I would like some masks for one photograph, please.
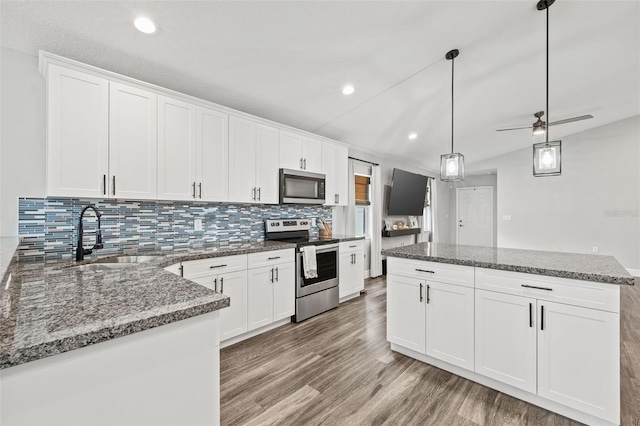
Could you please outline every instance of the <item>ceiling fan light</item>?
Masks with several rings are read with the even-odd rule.
[[[540,135],[544,135],[546,131],[544,123],[539,123],[541,124],[534,124],[533,129],[533,135],[536,136]]]
[[[459,153],[452,153],[450,154],[445,154],[441,155],[440,179],[443,181],[464,181],[464,156]]]

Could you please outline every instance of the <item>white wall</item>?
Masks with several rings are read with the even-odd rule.
[[[38,58],[2,47],[0,53],[1,58],[0,71],[1,90],[0,95],[0,119],[1,123],[0,138],[0,236],[18,236],[18,197],[32,196],[42,197],[45,193],[45,80],[38,70]]]
[[[600,254],[612,255],[627,268],[640,269],[640,115],[567,137],[562,142],[562,175],[555,177],[532,177],[532,148],[520,150],[473,165],[472,170],[497,169],[497,181],[498,247],[507,247],[585,253],[591,253],[593,245],[599,247]],[[503,215],[511,215],[511,221],[503,220]]]

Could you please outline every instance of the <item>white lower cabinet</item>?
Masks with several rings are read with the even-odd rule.
[[[426,281],[426,355],[433,357],[469,370],[474,370],[474,288]]]
[[[295,314],[295,263],[291,262],[289,263],[279,265],[278,268],[273,290],[273,320],[274,322],[291,317]]]
[[[364,290],[364,240],[359,240],[340,243],[339,250],[339,299],[356,294]]]
[[[293,262],[278,264],[274,266],[266,266],[249,270],[248,283],[248,331],[254,330],[291,316],[295,313],[295,268]]]
[[[232,301],[231,305],[227,308],[220,310],[221,332],[221,340],[223,341],[247,332],[247,310],[246,306],[247,278],[247,271],[241,271],[220,275],[218,278],[218,286],[220,292],[230,297]]]
[[[536,328],[534,318],[536,310],[536,299],[480,290],[475,290],[476,296],[475,308],[476,312],[475,325],[476,344],[475,372],[529,392],[536,393]]]
[[[420,353],[425,353],[425,320],[424,283],[419,279],[393,275],[388,274],[387,279],[387,341],[394,343]]]
[[[438,366],[584,423],[614,425],[620,424],[620,339],[619,286],[528,274],[469,267],[467,275],[462,268],[404,259],[390,258],[388,262],[387,289],[387,337],[397,351],[412,350],[406,354]],[[436,279],[454,281],[459,284],[444,284]]]
[[[619,314],[544,301],[539,301],[539,311],[544,316],[538,329],[538,395],[615,423],[619,418],[619,391],[620,387],[619,348]]]

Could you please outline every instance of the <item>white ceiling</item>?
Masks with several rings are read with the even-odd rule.
[[[456,61],[455,130],[456,149],[471,163],[528,146],[532,143],[530,130],[496,133],[495,129],[533,124],[533,113],[544,108],[545,69],[544,56],[545,13],[535,10],[536,0],[384,2],[352,1],[268,1],[246,2],[189,1],[1,1],[1,45],[34,55],[42,49],[348,143],[361,149],[406,159],[409,163],[437,170],[439,155],[450,150],[450,106],[451,62],[444,59],[445,52],[456,47],[462,52]],[[640,1],[580,1],[560,0],[551,7],[550,102],[551,121],[591,113],[595,119],[551,128],[551,140],[640,114]],[[139,15],[147,15],[160,25],[159,35],[146,36],[136,31],[131,22]],[[357,90],[350,98],[341,95],[341,87],[349,81]],[[415,130],[420,137],[409,142],[407,134]]]

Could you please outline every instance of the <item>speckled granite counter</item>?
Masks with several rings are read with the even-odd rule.
[[[165,271],[164,267],[182,261],[291,248],[296,245],[276,242],[257,242],[216,246],[197,249],[163,252],[139,253],[146,255],[158,255],[157,259],[124,268],[81,272],[68,267],[75,262],[68,260],[51,262],[37,261],[21,262],[13,261],[7,270],[13,275],[9,288],[0,287],[0,369],[6,368],[65,352],[224,308],[230,305],[229,297]],[[99,254],[83,263],[92,263],[101,260]]]
[[[383,250],[382,254],[388,256],[495,269],[557,277],[604,283],[634,285],[634,279],[616,259],[610,256],[527,250],[434,243],[420,243],[418,244]]]

